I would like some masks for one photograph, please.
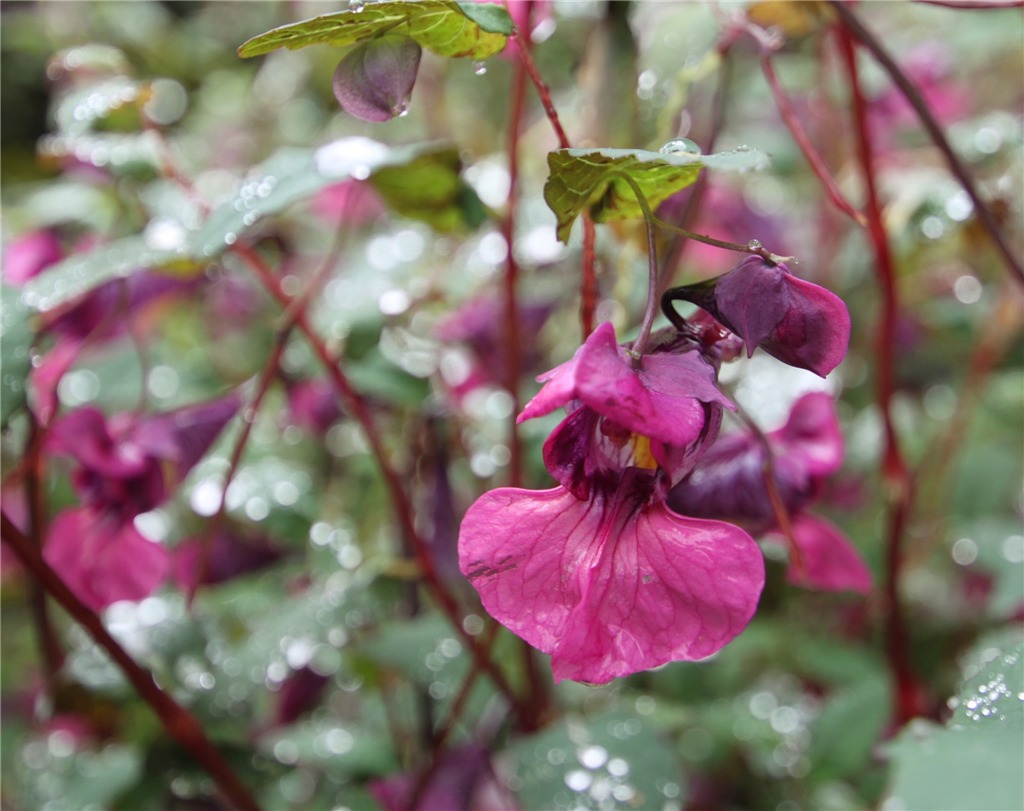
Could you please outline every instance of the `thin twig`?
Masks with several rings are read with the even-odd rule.
[[[968,168],[953,150],[923,96],[873,34],[862,25],[847,3],[836,0],[830,0],[830,4],[841,20],[844,28],[873,54],[914,109],[936,146],[945,158],[951,170],[971,199],[980,222],[1002,257],[1007,268],[1019,284],[1024,285],[1024,268],[1002,233],[995,216],[981,196]]]
[[[179,742],[212,778],[230,805],[243,811],[260,811],[259,806],[245,785],[241,782],[219,750],[214,746],[195,717],[158,686],[150,672],[138,664],[110,634],[97,615],[74,595],[60,577],[45,561],[37,548],[11,521],[6,514],[0,511],[0,534],[20,561],[50,596],[54,598],[111,658],[144,701],[153,709],[169,735]]]
[[[792,104],[779,81],[769,54],[765,53],[761,58],[761,66],[774,98],[780,115],[811,168],[822,184],[829,200],[837,209],[851,218],[859,227],[867,227],[867,222],[863,214],[855,209],[845,197],[797,116]]]

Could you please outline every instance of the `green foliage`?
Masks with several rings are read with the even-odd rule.
[[[682,808],[686,797],[686,782],[679,762],[648,720],[639,715],[621,710],[614,710],[592,717],[568,716],[543,733],[521,739],[504,753],[512,770],[512,782],[524,808],[560,811],[583,808],[591,809]]]
[[[344,47],[384,33],[406,35],[441,56],[483,59],[500,51],[511,33],[511,21],[504,10],[494,5],[475,8],[448,0],[418,0],[414,3],[396,2],[380,2],[279,27],[248,40],[237,50],[241,57],[259,56],[281,48],[298,49],[317,44],[328,44],[338,47]]]
[[[929,722],[915,722],[902,731],[889,750],[893,762],[892,781],[886,806],[914,811],[1017,811],[1024,793],[1024,773],[1020,770],[1024,759],[1024,702],[1021,691],[1024,680],[1024,643],[1008,644],[1004,641],[1002,647],[978,646],[989,660],[966,680],[954,702],[955,712],[945,728]]]
[[[0,293],[0,427],[5,427],[11,415],[24,404],[26,393],[26,380],[30,367],[30,347],[32,332],[29,319],[31,312],[16,289],[4,284]]]
[[[626,177],[636,183],[652,211],[664,200],[695,182],[701,169],[705,167],[729,171],[742,172],[765,168],[768,158],[758,150],[743,148],[734,151],[703,156],[696,154],[680,154],[620,149],[563,149],[548,154],[550,176],[544,188],[544,199],[558,219],[557,236],[563,242],[567,241],[572,224],[583,210],[587,209],[596,223],[641,216],[643,209]]]

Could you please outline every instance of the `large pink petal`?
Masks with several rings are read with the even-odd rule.
[[[611,496],[581,501],[562,488],[539,492],[505,488],[486,493],[467,512],[460,535],[460,567],[477,589],[488,613],[534,646],[551,655],[554,678],[599,683],[671,661],[701,659],[718,650],[742,631],[756,608],[764,578],[763,561],[756,544],[745,532],[729,524],[677,516],[661,504],[645,504],[640,491],[626,485]]]
[[[137,531],[132,523],[123,523],[99,511],[87,507],[66,510],[58,514],[51,526],[43,553],[45,559],[81,601],[91,608],[98,611],[119,600],[140,600],[152,593],[168,574],[170,557],[164,547],[148,540]]]
[[[872,576],[860,554],[849,539],[835,525],[817,516],[802,514],[793,519],[794,539],[798,547],[803,564],[803,572],[792,561],[787,571],[787,580],[796,585],[826,591],[840,591],[849,590],[867,594],[872,590]]]

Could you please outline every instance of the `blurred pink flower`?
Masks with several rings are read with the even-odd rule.
[[[92,506],[86,506],[60,511],[50,526],[43,552],[44,558],[76,596],[89,607],[98,611],[119,600],[140,600],[152,593],[165,578],[169,570],[170,558],[164,547],[145,538],[130,521],[125,522],[117,515]]]
[[[772,467],[777,490],[790,516],[795,541],[803,563],[803,570],[792,562],[787,573],[791,583],[824,590],[852,590],[867,593],[871,588],[871,575],[853,544],[832,524],[805,511],[820,495],[825,478],[838,470],[843,460],[843,441],[832,397],[817,391],[801,397],[792,408],[786,424],[765,436],[772,453]],[[764,479],[766,451],[760,439],[749,431],[739,431],[720,438],[699,461],[693,471],[669,493],[668,503],[674,510],[690,515],[733,522],[756,534],[780,532]]]
[[[3,278],[9,285],[20,286],[63,258],[64,254],[60,241],[53,231],[42,229],[27,233],[11,241],[4,251],[3,258]]]
[[[485,494],[470,507],[460,528],[460,567],[478,591],[488,613],[538,649],[551,654],[554,678],[599,683],[671,661],[700,659],[714,653],[742,631],[755,610],[763,583],[763,561],[755,542],[737,526],[676,515],[663,503],[671,479],[688,469],[719,428],[721,408],[729,403],[713,386],[714,371],[694,353],[644,355],[637,363],[617,344],[610,324],[602,324],[570,361],[543,376],[546,385],[521,413],[520,420],[542,415],[564,404],[575,409],[553,433],[545,449],[545,463],[563,486],[540,492],[505,487]]]

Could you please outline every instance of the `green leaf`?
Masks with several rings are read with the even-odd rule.
[[[925,722],[914,722],[904,730],[890,748],[893,766],[890,793],[883,807],[943,811],[1017,811],[1024,796],[1024,774],[1020,767],[1024,760],[1024,653],[1024,644],[1018,642],[1002,648],[979,643],[981,661],[968,666],[968,677],[954,702],[956,709],[947,729]]]
[[[175,250],[151,245],[144,236],[136,235],[99,246],[88,252],[73,255],[54,265],[28,282],[22,289],[22,298],[26,305],[44,311],[52,309],[109,280],[126,277],[140,269],[161,269],[177,273],[191,273],[199,269],[183,249]]]
[[[886,677],[877,673],[852,687],[836,694],[825,707],[813,726],[809,756],[817,777],[821,779],[834,779],[847,777],[857,772],[870,761],[873,749],[881,734],[889,717],[891,705],[890,690]]]
[[[614,809],[681,808],[685,801],[685,787],[681,764],[650,723],[632,713],[614,711],[589,719],[571,715],[542,734],[519,740],[502,754],[510,760],[521,808],[565,809],[588,808]]]
[[[5,427],[11,415],[24,404],[26,393],[26,380],[30,367],[30,346],[32,338],[32,331],[29,321],[30,310],[24,303],[18,290],[8,285],[2,285],[0,296],[0,428]]]
[[[573,222],[586,207],[596,223],[641,216],[643,211],[632,188],[623,176],[631,178],[641,190],[652,210],[667,198],[695,182],[701,169],[705,167],[730,171],[749,171],[765,168],[768,157],[760,151],[748,148],[741,148],[734,151],[703,156],[695,153],[671,153],[618,149],[568,149],[548,153],[550,175],[544,189],[545,200],[558,219],[557,235],[561,241],[567,242]]]
[[[417,2],[381,2],[368,4],[360,10],[350,10],[326,15],[279,27],[248,40],[237,50],[240,57],[252,57],[268,53],[281,48],[298,49],[317,44],[328,44],[340,47],[350,46],[362,40],[387,33],[409,36],[422,46],[444,57],[467,57],[483,59],[498,53],[505,46],[511,23],[502,21],[500,12],[488,10],[470,13],[453,0],[417,0]]]
[[[405,165],[383,167],[371,176],[371,182],[390,208],[401,215],[426,223],[438,231],[445,233],[479,227],[487,219],[487,211],[473,190],[460,176],[461,161],[455,149],[445,149],[422,155]]]
[[[222,252],[260,219],[280,212],[293,203],[309,197],[329,185],[348,179],[368,179],[396,213],[425,222],[442,231],[455,230],[469,219],[464,198],[468,187],[460,177],[461,162],[456,148],[437,144],[414,145],[392,148],[368,138],[356,136],[336,140],[314,151],[293,148],[281,149],[260,166],[253,169],[231,198],[214,210],[190,240],[190,255],[197,258],[207,258]]]
[[[953,726],[970,726],[1010,723],[1015,723],[1024,729],[1024,701],[1021,690],[1024,686],[1024,644],[1018,644],[1003,651],[996,649],[990,649],[993,656],[979,671],[965,682],[956,700],[956,709],[949,723]]]
[[[1017,723],[991,724],[968,729],[945,729],[927,722],[915,722],[903,731],[891,747],[893,766],[890,793],[882,807],[907,809],[911,811],[1019,811],[1024,790],[1024,773],[1020,770],[1024,757],[1024,727]]]
[[[501,34],[507,37],[512,35],[515,29],[514,23],[504,5],[493,3],[459,2],[458,5],[463,14],[473,21],[482,29],[487,32]]]

